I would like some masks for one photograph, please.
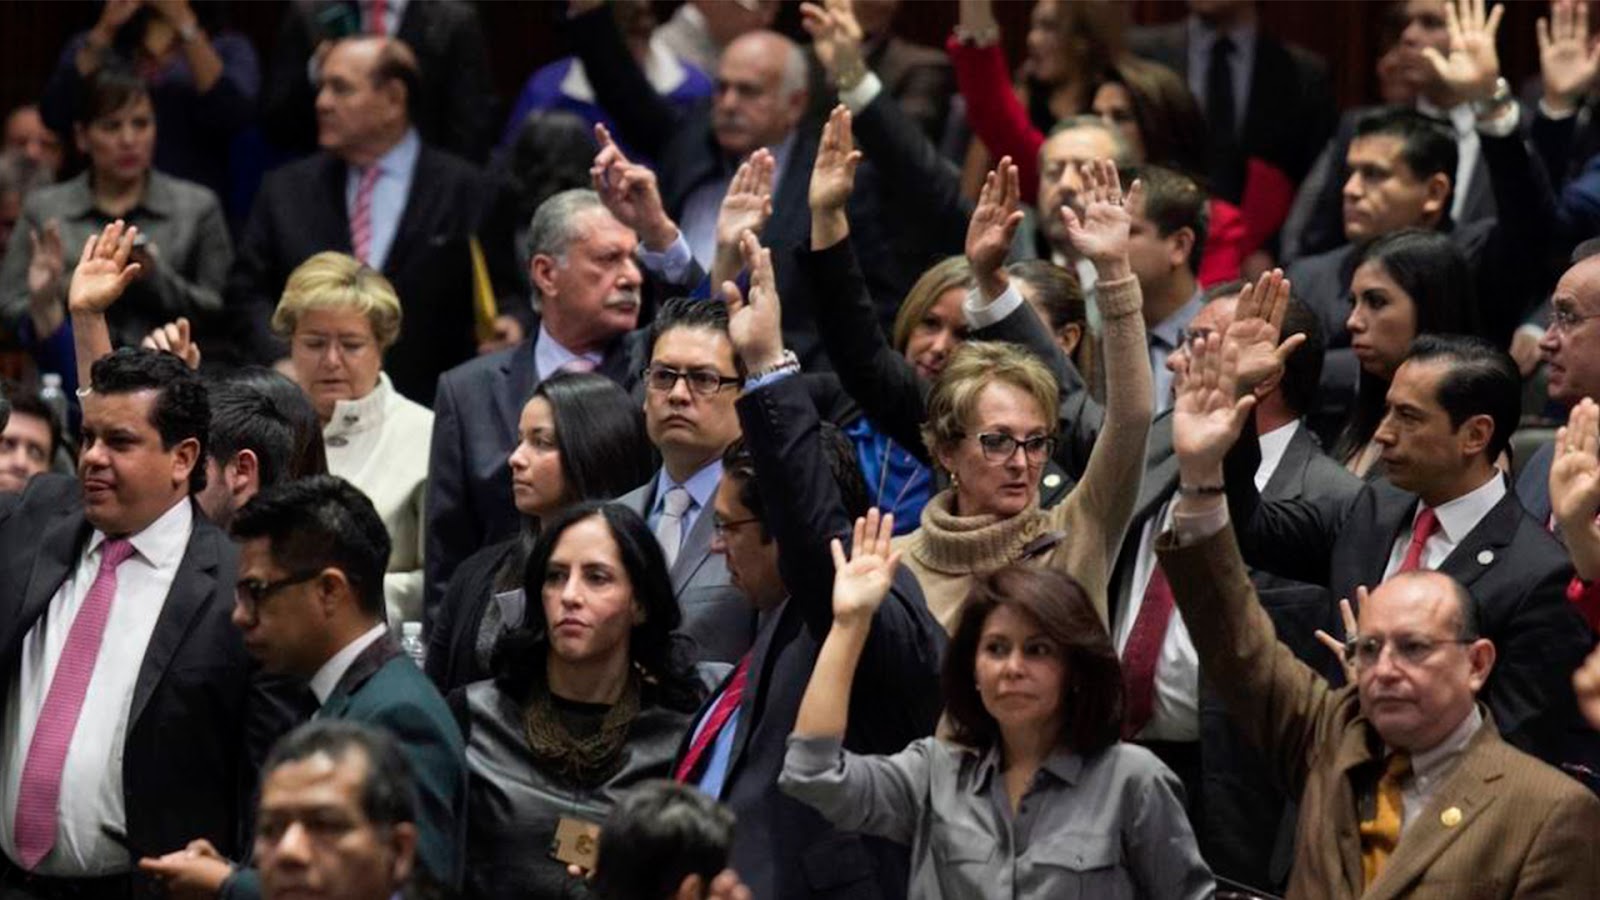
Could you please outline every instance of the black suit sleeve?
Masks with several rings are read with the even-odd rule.
[[[489,67],[489,56],[487,42],[474,4],[425,2],[405,11],[403,17],[428,12],[436,21],[424,21],[425,27],[444,29],[442,37],[447,48],[440,58],[449,62],[445,73],[423,73],[425,78],[430,77],[446,81],[441,98],[444,108],[436,111],[435,141],[439,146],[480,164],[485,159],[491,138],[491,117],[494,88]]]
[[[1522,323],[1529,308],[1543,288],[1544,267],[1536,262],[1544,257],[1554,218],[1554,197],[1544,167],[1530,150],[1519,132],[1502,138],[1480,134],[1481,152],[1489,174],[1498,217],[1477,264],[1479,308],[1482,312],[1484,334],[1499,343],[1508,343],[1512,332]]]
[[[261,93],[261,120],[263,132],[279,149],[295,151],[309,150],[317,146],[314,115],[315,91],[308,77],[308,65],[317,39],[312,30],[311,12],[298,4],[292,4],[285,11],[283,21],[273,46]]]
[[[621,133],[621,140],[648,157],[659,159],[680,125],[680,117],[672,105],[659,96],[627,49],[608,5],[603,5],[566,21],[573,51],[580,60],[594,90],[597,104],[614,118]]]
[[[1349,505],[1330,497],[1316,498],[1305,496],[1264,501],[1255,485],[1254,476],[1260,462],[1259,446],[1253,423],[1247,422],[1246,429],[1226,459],[1224,480],[1229,511],[1244,559],[1251,566],[1293,580],[1324,586],[1330,584],[1332,550]]]
[[[1592,634],[1566,598],[1565,590],[1571,577],[1570,566],[1544,572],[1511,609],[1498,613],[1499,622],[1487,621],[1493,613],[1480,603],[1481,628],[1493,637],[1497,656],[1484,697],[1494,716],[1495,724],[1508,742],[1549,762],[1556,763],[1575,704],[1570,677],[1593,644]]]
[[[965,234],[973,205],[962,195],[959,171],[900,108],[886,88],[853,118],[853,132],[862,150],[876,170],[884,215],[905,233],[902,239],[917,242],[924,255],[933,257],[963,253]]]
[[[438,628],[437,608],[446,591],[450,576],[461,562],[477,549],[476,542],[482,531],[474,516],[465,482],[469,460],[465,451],[463,426],[452,380],[446,377],[439,379],[434,404],[434,422],[430,445],[429,470],[425,502],[426,532],[424,552],[424,618],[427,630]]]

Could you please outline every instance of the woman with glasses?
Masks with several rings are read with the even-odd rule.
[[[1374,240],[1361,254],[1351,280],[1350,312],[1345,324],[1350,336],[1350,353],[1360,367],[1356,398],[1332,451],[1334,458],[1359,477],[1368,478],[1383,474],[1378,464],[1381,449],[1372,438],[1385,414],[1388,385],[1416,336],[1425,333],[1477,334],[1475,289],[1465,257],[1450,236],[1431,230],[1406,229]],[[1338,364],[1339,351],[1329,351],[1329,363]]]
[[[523,623],[526,599],[522,586],[527,560],[544,523],[572,504],[589,500],[608,500],[622,495],[650,477],[651,450],[639,405],[610,379],[591,373],[566,373],[541,381],[522,410],[518,427],[519,442],[509,457],[514,503],[523,523],[518,536],[484,548],[463,561],[452,577],[434,616],[426,659],[426,671],[443,693],[490,676],[491,653],[499,636]]]
[[[530,554],[523,584],[529,601],[522,626],[501,638],[493,653],[493,678],[456,691],[450,699],[466,738],[469,799],[465,898],[551,898],[588,896],[582,879],[568,874],[568,865],[591,868],[597,833],[619,794],[648,779],[669,777],[673,759],[707,691],[728,669],[720,664],[691,665],[684,639],[675,633],[681,618],[660,546],[643,518],[621,504],[585,502],[565,509],[548,522]]]
[[[875,611],[888,592],[897,560],[875,510],[856,523],[849,560],[836,538],[833,619],[796,717],[779,783],[782,790],[816,809],[836,827],[886,838],[911,849],[909,896],[921,898],[1093,897],[1186,900],[1210,897],[1216,888],[1187,819],[1178,778],[1145,748],[1119,741],[1124,689],[1117,654],[1084,589],[1067,575],[1020,565],[1005,566],[973,580],[944,659],[940,686],[951,737],[922,737],[894,755],[858,754],[843,750],[853,682]]]
[[[383,354],[399,337],[402,310],[395,289],[383,275],[346,253],[324,252],[312,256],[291,273],[271,322],[275,333],[289,341],[292,374],[321,420],[329,473],[350,481],[371,499],[390,533],[392,549],[383,589],[391,627],[421,619],[423,582],[423,503],[434,414],[397,393],[382,370]]]

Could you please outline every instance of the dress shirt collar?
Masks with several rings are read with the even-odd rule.
[[[1077,783],[1084,767],[1082,757],[1059,745],[1049,754],[1038,771],[1046,772],[1065,784],[1072,785]],[[970,751],[978,755],[978,768],[970,790],[975,796],[987,791],[994,775],[1002,769],[1001,747],[998,740],[990,747],[981,753],[975,749]]]
[[[1181,333],[1199,312],[1203,305],[1204,290],[1198,288],[1188,301],[1162,321],[1149,329],[1149,334],[1152,339],[1161,341],[1166,348],[1175,349],[1179,346]]]
[[[690,476],[681,486],[687,489],[694,502],[693,509],[705,509],[710,507],[721,479],[723,470],[721,458],[717,457]],[[652,515],[659,513],[663,507],[665,495],[669,489],[677,485],[663,467],[658,473],[655,498],[651,511]]]
[[[320,706],[325,704],[345,674],[361,653],[385,634],[387,627],[385,623],[381,622],[342,648],[326,661],[313,676],[309,686],[316,697]]]
[[[419,136],[415,128],[408,128],[400,140],[374,162],[382,175],[406,180],[413,171],[420,153],[421,145]],[[359,179],[363,168],[352,165],[348,165],[351,177]]]
[[[1440,505],[1434,509],[1441,529],[1451,545],[1457,545],[1505,495],[1507,490],[1503,477],[1496,469],[1485,483],[1472,491]],[[1416,514],[1420,514],[1423,505],[1419,502]]]
[[[1425,115],[1450,123],[1458,138],[1474,133],[1476,128],[1476,115],[1469,104],[1461,103],[1447,109],[1437,106],[1420,96],[1416,101],[1417,110]]]
[[[129,219],[138,211],[164,218],[174,216],[178,203],[174,194],[172,180],[153,169],[148,172],[143,191],[137,203],[120,217]],[[63,184],[62,209],[66,217],[74,219],[88,218],[96,214],[110,216],[96,208],[90,172],[86,170]]]
[[[1255,478],[1258,491],[1263,489],[1266,482],[1270,481],[1279,466],[1288,446],[1300,427],[1300,421],[1296,419],[1269,432],[1259,435],[1260,461]]]
[[[147,563],[158,568],[176,566],[186,551],[193,524],[193,511],[189,496],[185,496],[144,529],[127,537],[136,553]],[[85,552],[93,554],[108,537],[97,528],[92,534]]]
[[[1257,33],[1257,24],[1251,21],[1230,29],[1219,29],[1205,22],[1195,15],[1189,15],[1188,20],[1188,39],[1192,54],[1198,54],[1200,59],[1209,61],[1212,49],[1220,35],[1225,34],[1233,41],[1235,60],[1247,54],[1253,56]]]
[[[536,372],[540,380],[552,377],[566,365],[581,358],[597,367],[603,362],[603,355],[598,352],[579,354],[574,353],[558,342],[548,331],[542,321],[534,344],[534,352]]]
[[[337,400],[333,413],[324,429],[325,438],[345,436],[379,427],[382,423],[393,389],[387,374],[380,371],[378,383],[364,398]]]
[[[1413,775],[1420,781],[1430,781],[1448,769],[1455,759],[1459,757],[1484,723],[1483,716],[1475,702],[1471,710],[1449,735],[1432,748],[1414,753],[1411,758]]]

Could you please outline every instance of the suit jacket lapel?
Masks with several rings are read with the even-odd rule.
[[[1359,820],[1359,801],[1357,785],[1366,778],[1355,770],[1372,763],[1377,756],[1373,745],[1378,740],[1375,733],[1366,727],[1348,727],[1344,731],[1334,757],[1337,774],[1337,796],[1331,798],[1335,808],[1350,809],[1353,817]],[[1355,828],[1351,828],[1348,833],[1352,839],[1339,841],[1334,851],[1339,855],[1339,868],[1343,875],[1347,896],[1354,898],[1363,896],[1364,879],[1360,840]]]
[[[46,525],[40,537],[39,552],[35,558],[24,595],[12,621],[4,624],[10,629],[3,647],[5,660],[14,660],[23,639],[34,623],[44,615],[51,599],[69,575],[92,530],[80,511],[67,508],[57,513]]]
[[[1374,587],[1382,580],[1394,543],[1402,533],[1409,533],[1413,515],[1416,509],[1417,496],[1400,490],[1385,481],[1375,485],[1373,527],[1363,532],[1361,552],[1358,558],[1363,566],[1358,580],[1350,585],[1363,584]]]
[[[1278,464],[1261,493],[1264,498],[1301,496],[1304,492],[1305,470],[1313,454],[1318,451],[1306,427],[1299,424],[1287,444]]]
[[[341,677],[330,696],[323,712],[327,717],[335,714],[326,708],[331,707],[335,700],[343,700],[340,712],[348,704],[349,698],[379,671],[392,660],[402,655],[403,651],[391,633],[386,632],[362,650]]]
[[[183,558],[180,563],[150,639],[135,685],[127,727],[131,733],[156,686],[160,681],[189,631],[193,621],[203,610],[217,586],[218,542],[224,539],[220,532],[207,528],[196,509],[196,522]]]
[[[766,670],[770,663],[768,657],[778,630],[787,624],[784,620],[788,613],[788,600],[784,606],[773,613],[775,619],[768,628],[759,631],[750,652],[750,663],[744,694],[741,700],[738,723],[724,785],[732,783],[734,773],[744,757],[750,742],[757,713],[762,707],[768,679]],[[796,622],[795,628],[802,627]]]
[[[701,510],[694,523],[685,538],[670,572],[670,577],[675,595],[680,595],[693,577],[710,556],[710,547],[713,528],[713,518],[711,509],[707,508]]]
[[[1497,561],[1500,549],[1509,544],[1516,532],[1520,517],[1525,514],[1514,491],[1508,491],[1458,544],[1439,567],[1439,571],[1446,573],[1468,587]]]
[[[504,434],[517,435],[522,408],[537,385],[539,378],[536,367],[533,336],[515,347],[496,373],[505,387],[492,391],[493,403]],[[538,330],[535,324],[535,336]]]
[[[411,258],[416,255],[420,247],[428,238],[426,223],[432,220],[431,212],[441,198],[431,189],[433,166],[432,152],[424,145],[419,150],[405,202],[390,249],[385,259],[385,274],[391,277]],[[413,302],[419,302],[425,298],[413,298]]]

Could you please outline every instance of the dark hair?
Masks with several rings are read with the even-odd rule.
[[[1398,138],[1402,141],[1401,157],[1417,179],[1425,181],[1437,174],[1443,174],[1451,181],[1453,191],[1459,152],[1456,137],[1449,125],[1407,107],[1384,107],[1362,115],[1355,123],[1354,139],[1383,136]]]
[[[1307,340],[1286,360],[1278,388],[1286,407],[1297,416],[1305,415],[1315,408],[1320,389],[1320,378],[1324,363],[1326,345],[1318,317],[1305,303],[1291,296],[1287,304],[1281,326],[1281,334],[1286,336],[1301,333],[1305,334]]]
[[[1206,156],[1210,141],[1208,124],[1198,103],[1182,77],[1163,65],[1129,55],[1123,57],[1104,71],[1101,79],[1090,92],[1090,99],[1105,84],[1118,84],[1127,90],[1147,163],[1174,168],[1197,182],[1203,179],[1207,168]]]
[[[281,766],[322,755],[336,761],[344,760],[353,750],[362,753],[366,763],[366,772],[361,791],[361,809],[368,820],[380,828],[417,821],[417,804],[412,769],[398,740],[386,730],[346,719],[325,718],[306,722],[282,737],[274,744],[262,768],[262,781]]]
[[[294,428],[265,394],[239,383],[223,381],[210,388],[211,419],[208,454],[221,468],[242,450],[251,450],[257,458],[260,487],[266,488],[284,481],[295,450]]]
[[[86,127],[102,117],[114,114],[142,98],[150,99],[149,88],[142,79],[124,64],[114,62],[103,66],[94,73],[81,81],[74,119],[74,123]]]
[[[664,779],[645,782],[625,793],[607,817],[602,829],[593,882],[596,893],[604,900],[662,900],[673,896],[686,876],[697,875],[707,884],[727,866],[735,821],[731,811],[693,787]]]
[[[1437,231],[1408,228],[1375,238],[1360,251],[1355,268],[1374,262],[1412,299],[1417,333],[1476,333],[1476,286],[1464,254],[1452,239]],[[1371,439],[1384,415],[1387,381],[1362,369],[1359,376],[1357,398],[1349,419],[1334,448],[1334,457],[1342,460],[1361,450]]]
[[[1447,364],[1438,385],[1438,401],[1448,415],[1453,428],[1458,428],[1469,418],[1479,415],[1491,416],[1493,424],[1493,434],[1484,452],[1491,463],[1509,446],[1511,436],[1520,421],[1521,379],[1516,363],[1507,353],[1486,340],[1475,336],[1428,334],[1415,339],[1405,360],[1410,363],[1442,362]]]
[[[241,508],[231,524],[231,535],[238,541],[267,537],[274,562],[293,573],[314,572],[337,567],[351,584],[362,612],[381,619],[386,615],[383,578],[392,546],[389,535],[370,498],[338,476],[324,475],[284,483],[262,490]]]
[[[564,190],[589,187],[590,183],[589,167],[598,150],[591,128],[585,120],[569,110],[533,110],[521,123],[506,160],[506,171],[517,201],[516,222],[529,222],[544,200]]]
[[[658,311],[649,331],[649,359],[653,361],[656,347],[661,337],[670,330],[682,328],[692,328],[718,332],[724,335],[728,334],[729,315],[726,305],[718,300],[703,300],[685,297],[675,297],[666,301]],[[745,373],[743,361],[738,353],[733,351],[730,337],[730,350],[736,373],[742,377]]]
[[[48,461],[53,466],[58,451],[64,444],[62,425],[57,419],[53,410],[45,403],[36,390],[26,388],[16,383],[8,381],[3,383],[3,396],[10,403],[12,416],[25,415],[40,419],[47,423],[51,441],[48,451]]]
[[[302,389],[282,373],[261,366],[250,366],[232,372],[223,380],[255,391],[269,399],[277,414],[290,423],[294,431],[295,448],[286,470],[286,479],[296,479],[328,474],[325,446],[323,442],[321,420]]]
[[[1191,272],[1198,273],[1208,233],[1209,221],[1209,198],[1194,180],[1175,170],[1153,165],[1129,167],[1122,180],[1129,185],[1135,180],[1142,181],[1144,189],[1144,218],[1151,222],[1162,237],[1168,237],[1181,228],[1189,228],[1194,235],[1194,242],[1187,259]]]
[[[842,430],[827,421],[818,421],[817,439],[834,480],[848,521],[864,516],[872,503],[872,496],[862,475],[853,446]],[[772,540],[767,525],[768,520],[753,458],[742,435],[726,448],[722,458],[724,478],[732,478],[737,483],[739,500],[759,521],[762,543]]]
[[[1028,283],[1034,296],[1047,312],[1049,317],[1048,325],[1054,334],[1070,324],[1087,325],[1086,301],[1076,274],[1045,259],[1028,259],[1006,265],[1007,275]]]
[[[635,669],[640,671],[652,702],[683,712],[694,712],[704,695],[692,671],[686,639],[676,633],[682,618],[660,546],[645,520],[633,510],[618,503],[586,501],[567,508],[545,524],[529,556],[523,582],[527,601],[523,625],[503,635],[495,645],[490,667],[503,692],[526,700],[534,684],[544,680],[548,639],[542,595],[543,579],[560,536],[575,523],[597,517],[606,523],[632,587],[634,600],[643,612],[643,619],[630,630],[629,654]]]
[[[196,459],[189,477],[189,494],[195,494],[204,489],[206,482],[205,460],[208,454],[210,415],[208,389],[199,376],[174,355],[147,349],[123,347],[95,361],[91,366],[90,385],[92,392],[103,395],[119,395],[148,390],[157,392],[150,419],[160,436],[163,450],[169,451],[182,441],[193,439],[199,444]]]
[[[1123,682],[1116,650],[1082,586],[1073,578],[1054,570],[1011,564],[974,579],[949,643],[941,673],[942,695],[956,742],[987,749],[999,740],[998,725],[981,700],[975,684],[974,670],[983,630],[991,614],[1002,606],[1012,607],[1031,619],[1061,650],[1064,672],[1061,688],[1062,730],[1057,744],[1087,757],[1117,742],[1123,713]]]

